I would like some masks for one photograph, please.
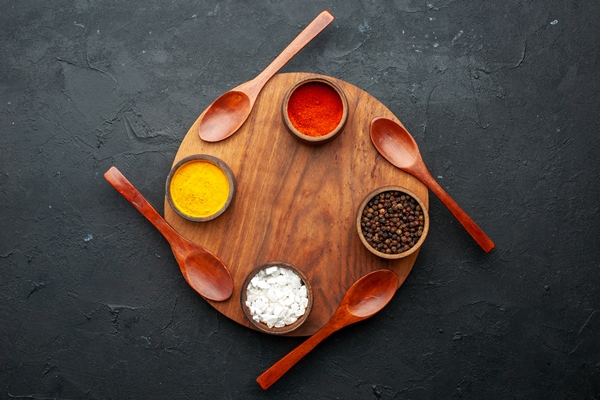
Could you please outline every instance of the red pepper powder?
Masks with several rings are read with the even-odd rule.
[[[341,120],[343,112],[343,105],[340,96],[335,89],[325,83],[319,82],[309,82],[300,86],[294,91],[290,97],[287,110],[290,121],[297,130],[306,135],[314,137],[326,135],[335,129]]]

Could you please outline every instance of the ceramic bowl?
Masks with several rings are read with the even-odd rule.
[[[302,142],[311,145],[319,145],[329,142],[342,132],[346,124],[348,117],[348,102],[346,96],[340,86],[330,79],[322,76],[313,76],[302,79],[297,82],[287,91],[282,104],[282,115],[284,123],[288,131],[296,138]],[[289,115],[290,103],[290,99],[297,90],[303,86],[310,83],[320,83],[328,86],[334,90],[340,98],[342,105],[342,114],[341,119],[337,125],[329,132],[321,136],[311,136],[298,129],[292,122]]]
[[[268,262],[256,268],[247,276],[242,285],[240,298],[242,310],[248,319],[250,323],[260,331],[271,334],[278,335],[282,335],[294,331],[304,323],[308,317],[312,309],[313,303],[313,293],[311,285],[304,273],[295,266],[289,263],[283,262]],[[282,267],[292,271],[301,278],[303,284],[306,286],[308,302],[304,314],[298,317],[296,321],[288,325],[281,327],[269,327],[266,323],[255,320],[250,309],[246,303],[247,299],[248,286],[253,278],[261,271],[262,271],[275,266]]]
[[[372,253],[382,258],[389,259],[398,259],[409,256],[417,251],[423,243],[427,235],[430,222],[426,206],[420,198],[413,192],[405,188],[398,186],[387,186],[376,189],[367,195],[358,208],[356,220],[356,226],[359,237],[364,246]],[[403,213],[404,205],[400,206],[395,206],[390,209],[383,207],[386,211],[377,218],[378,209],[373,210],[373,212],[368,213],[368,205],[370,201],[378,196],[394,193],[392,192],[398,192],[398,197],[402,195],[411,197],[415,202],[413,207],[419,206],[423,219],[422,230],[419,231],[419,225],[415,226],[408,226],[399,228],[401,232],[389,232],[386,230],[377,232],[378,227],[380,230],[382,225],[376,226],[376,224],[386,224],[390,222],[396,224],[403,223],[407,225],[415,222],[409,220],[409,215]],[[390,253],[386,252],[385,249],[377,249],[369,243],[368,238],[372,239],[376,233],[382,242],[389,240],[387,244]],[[408,230],[408,243],[402,242],[402,238]],[[397,221],[402,219],[405,215],[408,221]],[[410,245],[410,241],[414,239],[415,241],[414,245]],[[367,210],[364,216],[362,211]],[[410,246],[407,250],[404,245]],[[409,231],[413,228],[414,232]]]
[[[233,173],[228,165],[223,161],[214,156],[203,154],[199,154],[186,157],[182,159],[174,165],[167,177],[165,193],[169,204],[176,213],[185,219],[196,222],[202,222],[209,221],[218,217],[228,208],[235,194],[235,179]],[[184,193],[182,188],[177,188],[176,184],[173,180],[178,171],[189,163],[194,163],[196,162],[203,162],[211,164],[221,170],[224,174],[228,184],[229,188],[228,194],[222,206],[217,210],[206,215],[195,214],[188,211],[183,203],[176,199],[180,196],[185,195],[196,196],[195,190],[199,186],[190,187],[190,193]],[[210,189],[207,185],[205,195],[210,196]],[[178,189],[182,192],[175,193]],[[189,183],[193,185],[194,181]]]

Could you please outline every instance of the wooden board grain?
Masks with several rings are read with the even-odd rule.
[[[202,141],[198,135],[198,119],[191,127],[182,142],[173,163],[191,154],[209,154],[220,158],[230,166],[236,178],[237,190],[230,208],[216,220],[200,223],[187,221],[176,214],[165,200],[165,219],[181,234],[218,255],[230,270],[234,281],[233,296],[225,302],[209,302],[222,314],[252,329],[240,306],[241,285],[247,274],[258,265],[272,261],[284,261],[294,264],[309,277],[314,291],[314,306],[306,323],[288,336],[304,336],[313,334],[327,322],[336,310],[347,289],[361,276],[376,269],[387,268],[394,270],[402,284],[411,270],[418,253],[401,260],[384,260],[370,253],[360,242],[355,226],[357,208],[368,193],[382,186],[399,185],[412,190],[428,207],[428,190],[420,181],[393,166],[378,154],[369,138],[369,124],[374,117],[386,117],[400,122],[382,103],[364,91],[346,82],[333,78],[344,90],[349,102],[349,117],[345,130],[331,142],[316,148],[303,144],[289,134],[283,124],[281,106],[285,92],[298,80],[316,74],[300,73],[287,73],[274,76],[264,87],[249,118],[237,133],[222,142],[211,143]]]

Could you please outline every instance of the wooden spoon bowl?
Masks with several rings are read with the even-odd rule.
[[[495,247],[494,243],[485,233],[444,190],[433,177],[427,168],[414,138],[402,125],[390,119],[382,117],[377,117],[372,120],[370,127],[370,136],[373,144],[382,156],[395,166],[419,179],[433,192],[452,213],[485,252],[490,252]]]
[[[179,265],[182,275],[193,289],[206,299],[214,301],[225,301],[230,297],[233,291],[233,282],[230,272],[221,260],[211,252],[203,247],[185,238],[172,228],[167,222],[114,165],[104,175],[105,179],[159,230],[171,246],[174,255]]]
[[[266,390],[273,384],[301,359],[313,349],[322,341],[333,333],[347,326],[369,318],[386,306],[392,298],[398,287],[399,283],[397,275],[392,270],[380,269],[363,276],[350,287],[332,318],[317,332],[260,375],[257,380],[262,389]]]
[[[250,113],[260,92],[268,80],[307,44],[332,22],[334,18],[326,9],[316,17],[282,52],[279,56],[256,77],[252,80],[238,86],[220,96],[205,110],[200,120],[198,134],[202,140],[210,142],[220,141],[232,135],[244,124]]]

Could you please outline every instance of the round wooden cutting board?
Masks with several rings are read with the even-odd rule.
[[[300,73],[287,73],[274,76],[266,85],[259,96],[250,117],[234,135],[220,142],[212,143],[202,141],[198,135],[198,119],[190,129],[181,144],[173,163],[191,154],[208,154],[220,158],[230,166],[236,178],[236,194],[228,210],[215,220],[200,223],[187,221],[176,214],[165,200],[165,219],[182,235],[215,253],[230,270],[234,283],[233,295],[225,302],[208,301],[218,311],[241,324],[254,329],[245,316],[240,305],[241,286],[247,274],[257,266],[270,261],[283,261],[294,264],[304,272],[312,284],[314,295],[313,309],[306,323],[288,336],[305,336],[313,334],[331,318],[348,288],[360,277],[373,270],[388,268],[396,271],[401,285],[411,270],[418,253],[401,260],[385,260],[370,253],[360,241],[355,226],[357,208],[368,193],[381,186],[400,185],[413,191],[428,207],[428,190],[420,181],[396,168],[378,154],[370,139],[368,126],[374,117],[386,117],[400,122],[384,105],[364,91],[346,82],[333,78],[344,90],[349,104],[349,117],[345,129],[336,139],[322,146],[312,147],[300,142],[289,134],[283,124],[281,106],[286,91],[298,80],[316,74]]]

